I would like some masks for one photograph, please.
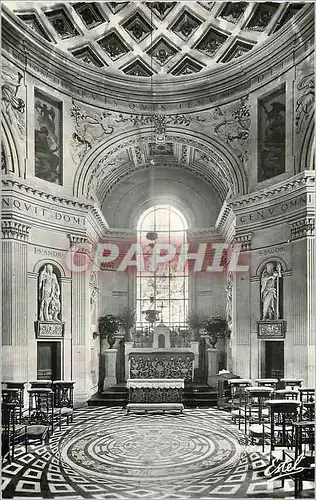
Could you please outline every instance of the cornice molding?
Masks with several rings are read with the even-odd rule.
[[[4,193],[11,188],[14,188],[25,194],[30,195],[39,200],[56,203],[56,202],[60,205],[67,207],[71,207],[89,210],[93,209],[95,207],[93,205],[88,203],[73,199],[56,195],[43,191],[17,180],[10,178],[6,177],[2,179],[2,189]]]
[[[235,215],[232,209],[228,205],[226,199],[223,204],[219,215],[218,216],[215,226],[219,233],[224,237],[226,242],[232,243],[234,238],[235,230]]]
[[[136,229],[126,228],[114,228],[108,227],[104,233],[103,234],[103,239],[107,240],[109,239],[115,241],[115,240],[136,243],[137,239],[137,231]]]
[[[91,252],[92,246],[92,245],[87,237],[81,235],[71,234],[70,233],[66,236],[68,236],[70,243],[70,249],[72,249],[75,245],[76,247],[76,253],[78,253],[87,254]]]
[[[203,228],[192,228],[187,230],[188,237],[189,236],[210,235],[218,235],[218,232],[216,228],[214,227],[207,227]]]
[[[294,23],[289,23],[272,36],[263,44],[256,47],[242,57],[224,66],[197,74],[174,78],[161,78],[157,74],[154,83],[154,101],[163,103],[177,102],[178,107],[188,107],[188,101],[192,99],[202,100],[200,105],[197,101],[197,106],[227,98],[253,85],[264,84],[270,79],[276,77],[297,61],[299,52],[306,54],[309,40],[313,44],[312,40],[314,32],[313,5],[307,5],[297,15]],[[125,107],[130,108],[140,103],[152,101],[153,95],[150,91],[149,79],[140,77],[134,80],[125,76],[107,73],[103,70],[89,67],[75,60],[24,26],[7,8],[3,7],[3,21],[2,25],[3,47],[15,59],[19,61],[21,67],[38,78],[47,79],[49,83],[66,94],[76,96],[80,95],[84,100],[91,100],[116,103],[121,99]]]
[[[238,235],[235,235],[233,239],[233,243],[234,245],[237,244],[241,245],[241,251],[249,251],[251,250],[252,240],[253,233],[251,232],[247,233]]]
[[[12,239],[27,242],[29,238],[29,233],[31,226],[26,225],[13,220],[2,220],[1,223],[2,236],[4,240]]]
[[[312,237],[315,236],[315,218],[313,217],[305,217],[301,219],[290,223],[291,235],[291,240],[294,240],[310,236]]]
[[[290,178],[271,187],[242,196],[235,199],[230,199],[227,203],[230,208],[235,211],[253,205],[258,205],[262,203],[266,203],[271,200],[276,201],[280,197],[293,192],[303,187],[309,187],[313,190],[315,183],[315,171],[309,170],[304,171]]]

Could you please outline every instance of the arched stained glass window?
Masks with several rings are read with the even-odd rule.
[[[177,265],[182,246],[186,241],[186,232],[188,225],[186,219],[180,211],[169,205],[156,205],[145,211],[139,219],[137,227],[138,241],[142,246],[145,259],[145,270],[137,272],[137,324],[141,326],[146,324],[144,311],[151,309],[162,310],[163,322],[170,327],[184,325],[188,307],[188,274],[186,265],[178,270]],[[159,263],[155,260],[162,257],[165,253],[158,244],[170,244],[174,250],[175,254],[171,262]]]

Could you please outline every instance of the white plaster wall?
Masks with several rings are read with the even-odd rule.
[[[180,203],[183,205],[184,213],[189,219],[190,227],[207,227],[214,226],[221,207],[221,202],[216,192],[211,186],[200,179],[185,171],[180,169],[158,167],[156,171],[155,180],[155,191],[154,195],[159,199],[159,203],[174,204]],[[151,198],[152,192],[150,182],[150,175],[148,170],[143,170],[135,173],[128,178],[118,184],[107,197],[103,206],[103,212],[107,220],[112,227],[135,227],[137,222],[135,218],[140,208]]]

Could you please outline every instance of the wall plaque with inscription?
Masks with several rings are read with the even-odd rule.
[[[266,321],[258,321],[258,338],[263,340],[276,339],[285,339],[285,320],[268,320]]]
[[[64,322],[42,321],[36,321],[35,323],[35,327],[36,337],[39,338],[62,338],[64,335],[64,327],[65,323]]]

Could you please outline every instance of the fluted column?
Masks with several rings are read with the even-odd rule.
[[[90,329],[89,279],[90,275],[89,270],[84,270],[87,260],[88,240],[80,236],[73,235],[69,235],[70,243],[70,250],[74,248],[76,266],[83,268],[80,270],[72,271],[72,289],[71,302],[72,314],[71,318],[72,322],[72,379],[76,382],[75,389],[75,400],[76,404],[82,404],[89,398],[92,385],[91,376]]]
[[[233,286],[232,317],[233,331],[233,335],[231,340],[232,344],[232,364],[233,372],[243,378],[249,378],[251,375],[251,290],[250,285],[249,272],[240,272],[236,271]],[[245,266],[249,261],[249,253],[251,249],[252,232],[246,234],[235,236],[233,252],[240,252],[240,257],[239,261],[243,261]]]
[[[315,315],[316,311],[315,310],[315,229],[314,226],[307,238],[307,320],[308,342],[308,374],[307,385],[312,387],[315,383]]]
[[[27,319],[27,247],[30,227],[12,220],[2,220],[2,335],[3,350],[2,357],[3,380],[7,379],[19,381],[27,381],[27,348],[28,342]]]
[[[287,347],[291,350],[291,354],[288,354],[289,360],[285,367],[285,376],[289,375],[304,378],[304,385],[314,384],[314,379],[313,375],[314,369],[314,316],[313,312],[314,278],[313,250],[314,246],[314,230],[315,224],[313,219],[307,218],[302,219],[291,223],[292,256],[293,262],[292,288],[293,300],[293,335],[292,344]]]

